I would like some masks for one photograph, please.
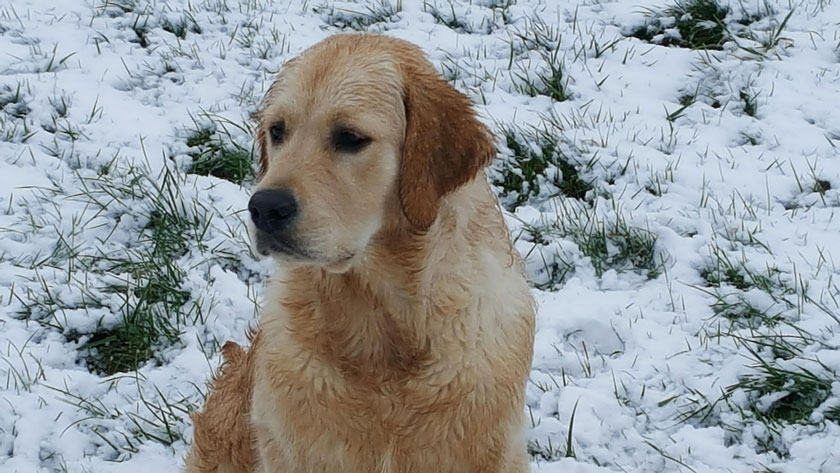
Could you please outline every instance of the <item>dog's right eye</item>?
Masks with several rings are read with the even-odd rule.
[[[371,142],[370,138],[362,135],[350,129],[340,127],[334,130],[331,137],[332,145],[337,151],[349,153],[356,153],[365,147]]]
[[[278,144],[282,142],[285,136],[285,125],[283,122],[279,122],[270,127],[269,132],[271,139],[273,144]]]

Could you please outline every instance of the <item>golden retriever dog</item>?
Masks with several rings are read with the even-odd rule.
[[[496,154],[492,134],[474,115],[469,100],[441,78],[416,45],[380,35],[342,35],[327,38],[286,63],[268,92],[259,118],[260,178],[249,203],[254,248],[261,254],[273,257],[278,267],[266,292],[262,319],[247,355],[235,343],[225,346],[225,364],[215,379],[203,411],[195,416],[195,439],[187,460],[187,472],[254,473],[522,473],[528,470],[524,430],[524,393],[532,356],[535,309],[519,255],[513,247],[497,200],[492,194],[483,171]]]

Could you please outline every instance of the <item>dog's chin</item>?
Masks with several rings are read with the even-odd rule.
[[[291,261],[314,259],[309,254],[301,249],[295,242],[287,238],[281,238],[256,230],[252,235],[252,247],[260,257],[270,257],[276,260]]]
[[[355,259],[355,252],[342,251],[335,255],[324,255],[319,252],[292,241],[275,238],[269,235],[258,232],[252,243],[258,255],[271,258],[275,261],[286,266],[316,266],[332,273],[344,273],[351,268]]]
[[[287,267],[313,267],[322,269],[327,272],[337,274],[346,273],[353,265],[354,255],[350,254],[339,257],[323,257],[314,255],[283,251],[270,250],[263,254],[271,258],[277,263]]]

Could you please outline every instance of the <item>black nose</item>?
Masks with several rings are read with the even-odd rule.
[[[268,233],[274,233],[282,229],[290,223],[298,213],[297,203],[292,193],[284,189],[260,190],[253,194],[248,205],[248,209],[252,220],[257,228],[262,231]]]

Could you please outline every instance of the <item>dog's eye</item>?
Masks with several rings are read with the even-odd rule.
[[[338,128],[333,131],[331,138],[332,144],[338,152],[343,152],[354,153],[359,151],[365,147],[371,142],[370,138],[359,134],[349,129],[343,128]]]
[[[281,143],[283,141],[285,134],[285,125],[283,122],[279,122],[270,127],[269,132],[272,143],[277,144]]]

